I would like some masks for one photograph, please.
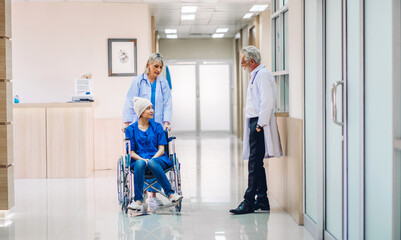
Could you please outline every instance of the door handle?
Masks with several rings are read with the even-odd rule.
[[[343,81],[337,81],[332,85],[331,92],[331,119],[334,123],[338,125],[343,126],[343,122],[341,122],[337,121],[337,100],[336,91],[338,86],[343,84],[345,82]]]

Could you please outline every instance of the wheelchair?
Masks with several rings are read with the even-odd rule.
[[[117,187],[118,201],[121,206],[122,212],[128,213],[128,206],[133,199],[133,181],[134,177],[130,167],[131,159],[131,154],[130,156],[131,148],[130,139],[125,137],[124,141],[124,155],[119,158],[117,164]],[[167,140],[167,145],[165,145],[165,150],[170,159],[172,163],[172,166],[164,171],[165,172],[170,183],[172,188],[177,194],[182,195],[181,188],[180,165],[175,152],[175,137],[168,137],[168,131],[166,130],[165,132]],[[146,180],[144,183],[144,187],[143,191],[146,191],[151,188],[155,190],[155,191],[168,199],[164,192],[157,189],[154,185],[157,181],[153,175],[150,171],[146,171],[145,175],[145,179],[153,179],[153,181],[149,183]],[[182,200],[181,198],[175,206],[176,211],[181,212]]]

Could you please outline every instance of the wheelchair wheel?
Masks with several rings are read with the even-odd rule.
[[[175,206],[176,211],[179,212],[181,211],[182,200],[178,201],[180,202]]]
[[[122,209],[124,212],[125,213],[129,212],[128,211],[128,206],[130,202],[129,203],[129,199],[128,195],[126,196],[124,196],[124,203]]]
[[[117,187],[118,201],[120,205],[122,205],[124,196],[123,197],[124,191],[124,181],[123,174],[124,176],[123,169],[123,165],[122,167],[123,162],[121,161],[123,161],[122,157],[118,160],[117,165]]]

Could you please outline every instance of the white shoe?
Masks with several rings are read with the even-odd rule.
[[[149,206],[152,208],[156,208],[162,206],[163,206],[163,204],[161,200],[156,197],[152,197],[154,198],[149,198]]]
[[[144,211],[145,209],[145,205],[140,201],[132,201],[128,206],[129,209],[137,211]]]
[[[169,197],[170,202],[173,204],[177,204],[183,197],[182,195],[179,195],[175,193],[173,195],[172,193]]]

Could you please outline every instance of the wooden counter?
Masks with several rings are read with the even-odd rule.
[[[68,103],[23,103],[13,104],[13,108],[52,108],[50,107],[57,108],[92,108],[94,103],[90,102],[72,102]]]
[[[15,178],[63,178],[86,177],[93,171],[93,148],[94,144],[93,133],[93,110],[92,103],[27,103],[25,104],[14,104],[14,140]]]

